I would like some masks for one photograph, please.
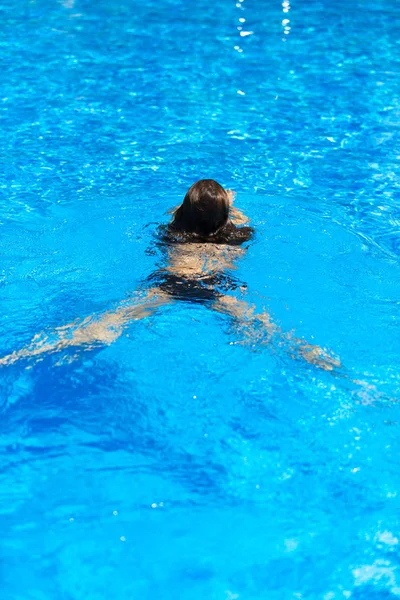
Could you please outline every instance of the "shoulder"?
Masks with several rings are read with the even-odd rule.
[[[202,244],[209,243],[213,244],[240,245],[250,240],[254,234],[254,228],[247,226],[237,227],[230,220],[229,222],[213,235],[207,236],[201,236],[197,234],[182,231],[174,227],[173,224],[159,226],[157,230],[157,237],[159,241],[164,244],[185,244],[190,243]]]

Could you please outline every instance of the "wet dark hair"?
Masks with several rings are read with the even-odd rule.
[[[224,188],[218,183],[210,178],[198,181],[192,185],[186,194],[182,205],[176,210],[173,220],[171,224],[171,228],[181,232],[197,234],[201,236],[207,236],[214,235],[227,224],[229,217],[229,209],[230,203],[228,194]]]
[[[169,244],[174,243],[189,243],[194,242],[236,245],[240,245],[252,238],[254,231],[250,226],[236,227],[229,218],[230,200],[228,193],[220,184],[210,178],[198,181],[192,185],[186,194],[183,202],[175,212],[171,223],[167,226],[160,226],[158,230],[158,239],[163,243]]]

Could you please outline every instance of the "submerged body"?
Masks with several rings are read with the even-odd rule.
[[[227,314],[235,320],[247,340],[259,343],[259,332],[260,326],[265,334],[262,341],[269,341],[273,338],[284,345],[294,358],[299,357],[326,370],[340,366],[339,362],[318,346],[308,344],[304,341],[283,332],[270,318],[266,311],[256,314],[250,304],[231,293],[238,291],[243,294],[247,287],[233,276],[237,261],[243,256],[246,248],[244,244],[252,239],[254,232],[252,228],[244,225],[249,221],[241,212],[232,207],[233,193],[224,189],[212,180],[204,180],[194,184],[185,197],[183,204],[175,210],[172,222],[166,227],[160,228],[158,240],[165,258],[163,267],[151,274],[130,299],[122,302],[113,310],[97,315],[93,315],[35,336],[29,345],[0,359],[0,365],[11,364],[21,359],[28,358],[39,360],[47,354],[59,352],[67,348],[74,348],[77,353],[68,359],[74,359],[80,350],[87,350],[114,342],[130,322],[147,317],[162,306],[176,300],[202,303],[218,312]]]
[[[222,295],[246,286],[233,276],[237,261],[244,255],[245,249],[240,245],[250,240],[253,232],[250,227],[237,228],[231,220],[229,225],[223,233],[209,241],[200,241],[197,236],[183,237],[169,228],[163,230],[160,237],[165,260],[165,266],[151,275],[148,281],[154,283],[158,289],[167,293],[177,299],[186,299],[199,302],[218,299]],[[244,220],[244,216],[240,221]]]

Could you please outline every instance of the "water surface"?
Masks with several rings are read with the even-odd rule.
[[[262,342],[262,335],[246,345],[235,322],[198,304],[173,303],[146,320],[132,323],[114,345],[86,352],[70,363],[70,354],[46,356],[42,362],[22,361],[0,370],[1,564],[2,600],[199,599],[237,600],[335,599],[380,600],[399,597],[399,434],[400,162],[400,7],[394,2],[306,0],[178,3],[174,0],[100,2],[39,0],[15,4],[6,0],[0,5],[2,62],[0,110],[3,167],[0,182],[0,355],[22,347],[37,333],[118,305],[159,265],[160,255],[154,252],[154,231],[197,178],[210,177],[237,191],[237,205],[248,213],[258,233],[234,275],[247,284],[246,300],[268,310],[282,329],[339,354],[347,378],[335,377]],[[376,389],[357,386],[350,379],[362,379]]]

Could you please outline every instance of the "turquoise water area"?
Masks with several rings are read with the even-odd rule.
[[[131,296],[163,262],[153,234],[195,180],[208,176],[237,191],[236,205],[248,214],[257,233],[233,275],[246,287],[231,294],[267,311],[282,330],[329,349],[341,358],[342,368],[333,375],[290,355],[280,344],[267,344],[261,327],[246,338],[238,322],[199,303],[173,302],[143,320],[131,322],[115,343],[76,353],[76,348],[0,367],[0,600],[393,600],[400,596],[400,435],[400,201],[400,4],[381,0],[286,0],[154,1],[1,0],[1,51],[0,128],[3,167],[0,176],[0,357],[26,346],[35,334],[112,309]]]

